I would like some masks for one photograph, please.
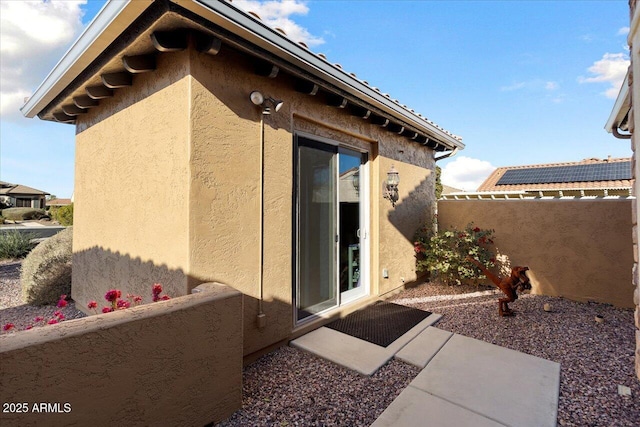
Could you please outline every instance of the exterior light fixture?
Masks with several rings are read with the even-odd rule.
[[[261,92],[257,91],[252,91],[249,97],[252,103],[257,106],[263,106],[263,114],[267,115],[271,114],[271,108],[277,113],[281,108],[284,103],[282,100],[278,100],[272,97],[265,97]],[[266,107],[265,103],[271,104],[271,107],[267,106]]]
[[[391,202],[393,207],[394,207],[399,198],[398,190],[399,178],[399,173],[392,164],[390,169],[387,173],[387,179],[383,183],[383,197]]]
[[[352,176],[352,184],[356,192],[359,192],[359,184],[360,186],[359,177],[359,171],[356,171]]]

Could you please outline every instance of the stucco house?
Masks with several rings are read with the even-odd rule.
[[[24,207],[40,209],[44,209],[46,204],[46,197],[49,193],[20,184],[14,184],[2,181],[0,181],[0,202],[13,207]]]
[[[80,308],[115,286],[125,293],[140,293],[150,301],[152,283],[162,283],[167,295],[185,295],[202,282],[219,281],[240,290],[244,296],[244,355],[248,356],[296,336],[369,303],[416,279],[412,238],[416,229],[431,217],[435,206],[435,161],[465,147],[459,138],[296,40],[291,40],[282,30],[265,25],[257,15],[239,10],[232,2],[211,0],[109,1],[21,110],[26,116],[72,124],[76,127],[73,264],[72,296]]]

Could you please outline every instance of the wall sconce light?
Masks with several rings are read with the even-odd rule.
[[[387,173],[387,179],[383,183],[383,197],[391,202],[393,207],[394,207],[399,198],[398,190],[399,178],[399,173],[392,164],[390,169]]]
[[[271,107],[265,105],[265,103],[270,103],[276,113],[279,111],[284,103],[282,100],[278,100],[271,97],[264,97],[263,94],[258,91],[252,91],[250,94],[250,99],[253,104],[257,106],[263,106],[263,115],[267,115],[271,114]]]
[[[359,177],[359,171],[356,171],[352,176],[352,184],[357,194],[359,191],[359,184],[360,186]]]

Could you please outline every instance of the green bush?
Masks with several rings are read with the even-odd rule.
[[[475,265],[467,259],[470,255],[488,268],[494,268],[496,264],[495,254],[488,247],[494,243],[491,237],[494,230],[483,230],[470,224],[463,230],[451,229],[434,233],[427,227],[422,227],[416,234],[414,246],[416,254],[416,267],[418,271],[431,273],[432,277],[436,278],[449,285],[466,283],[471,284],[476,284],[481,280],[486,278]]]
[[[31,233],[22,233],[18,231],[13,230],[9,231],[0,231],[0,259],[13,259],[22,258],[28,254],[32,248],[31,240],[35,236]]]
[[[69,226],[73,225],[73,204],[68,205],[60,207],[51,208],[50,212],[53,219],[59,223],[64,226]]]
[[[47,216],[43,209],[27,208],[9,208],[2,210],[2,215],[5,219],[17,221],[26,220],[37,220]]]
[[[53,304],[57,302],[62,294],[71,295],[72,247],[72,227],[69,227],[35,247],[22,263],[21,282],[23,300],[27,303],[36,305]]]

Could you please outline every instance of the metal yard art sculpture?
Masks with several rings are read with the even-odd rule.
[[[531,287],[530,281],[526,273],[529,269],[527,266],[517,266],[512,268],[510,275],[501,279],[490,271],[477,260],[469,256],[467,259],[478,267],[501,291],[507,296],[499,299],[499,316],[513,316],[514,312],[508,307],[508,303],[513,302],[518,298],[517,291],[529,290]]]

